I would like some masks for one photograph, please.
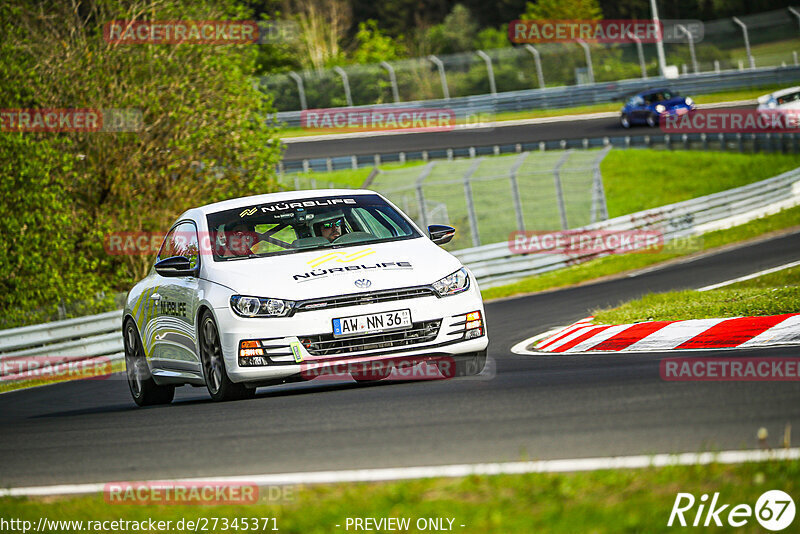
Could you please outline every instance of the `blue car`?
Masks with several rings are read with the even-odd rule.
[[[629,128],[633,125],[645,124],[651,127],[659,126],[660,118],[672,115],[682,115],[694,110],[696,106],[691,98],[678,95],[674,90],[661,88],[648,90],[637,94],[629,99],[621,111],[620,124],[625,128]]]

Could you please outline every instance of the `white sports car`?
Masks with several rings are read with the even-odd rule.
[[[126,302],[123,325],[128,384],[137,405],[170,403],[177,385],[206,386],[213,400],[241,399],[254,395],[256,387],[310,379],[327,374],[348,374],[358,381],[378,380],[411,368],[431,368],[438,378],[478,374],[484,369],[488,344],[482,299],[474,276],[454,257],[436,245],[451,241],[455,229],[433,224],[425,235],[412,221],[381,195],[368,190],[317,190],[269,194],[226,201],[189,210],[180,216],[165,238],[150,274],[131,289]]]

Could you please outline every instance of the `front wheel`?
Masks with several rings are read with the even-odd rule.
[[[174,397],[175,386],[161,386],[155,383],[147,363],[139,336],[133,321],[128,319],[125,324],[123,331],[127,381],[134,401],[138,406],[145,406],[171,403]]]
[[[620,123],[622,127],[627,129],[631,127],[631,124],[630,119],[627,114],[623,114],[620,118]]]
[[[657,115],[651,113],[647,116],[646,121],[647,125],[652,128],[653,128],[657,127],[659,123],[659,119]]]
[[[255,388],[248,388],[241,384],[234,383],[229,379],[225,366],[218,329],[210,312],[206,311],[201,318],[200,339],[201,362],[204,378],[210,395],[214,401],[226,401],[252,398],[255,394]]]

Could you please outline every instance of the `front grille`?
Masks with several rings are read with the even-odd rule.
[[[295,311],[299,312],[343,307],[378,303],[433,296],[436,294],[432,288],[425,286],[419,286],[408,288],[368,292],[305,300],[296,302]]]
[[[441,319],[414,323],[410,329],[395,332],[371,334],[335,339],[332,334],[328,334],[300,337],[301,341],[305,346],[309,353],[315,356],[332,356],[356,352],[406,346],[432,341],[437,337],[441,323]]]

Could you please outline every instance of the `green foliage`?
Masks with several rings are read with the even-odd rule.
[[[426,37],[432,54],[448,54],[475,50],[473,40],[478,30],[478,25],[469,10],[462,4],[456,4],[441,24],[436,25],[429,28]]]
[[[539,0],[536,2],[527,2],[525,12],[519,17],[523,20],[537,20],[552,19],[563,20],[567,19],[588,20],[601,20],[604,16],[598,0]]]
[[[359,23],[359,29],[356,35],[357,47],[351,56],[353,62],[359,64],[377,63],[399,59],[405,55],[405,49],[401,44],[385,34],[378,27],[378,23],[371,19],[366,22]]]
[[[0,133],[1,181],[4,194],[2,233],[14,248],[5,254],[0,299],[5,326],[38,320],[31,313],[45,314],[59,300],[67,304],[95,298],[95,290],[122,291],[148,271],[153,258],[143,256],[111,256],[104,251],[104,238],[111,232],[165,232],[174,219],[187,208],[241,195],[268,192],[276,188],[273,175],[280,148],[271,142],[276,132],[264,119],[272,109],[270,100],[255,88],[250,79],[256,64],[257,47],[250,45],[136,45],[110,44],[103,39],[102,28],[104,21],[139,18],[146,12],[149,20],[247,20],[251,15],[232,0],[204,3],[143,1],[121,5],[111,0],[95,0],[81,5],[82,13],[74,13],[69,5],[54,0],[42,8],[0,6],[3,39],[0,70],[14,75],[0,77],[0,93],[5,94],[5,108],[84,108],[141,110],[144,125],[138,132]],[[35,252],[17,254],[27,242]]]
[[[484,50],[502,48],[511,46],[508,38],[507,29],[503,27],[496,28],[488,27],[490,28],[485,28],[478,33],[474,41],[474,49]]]

